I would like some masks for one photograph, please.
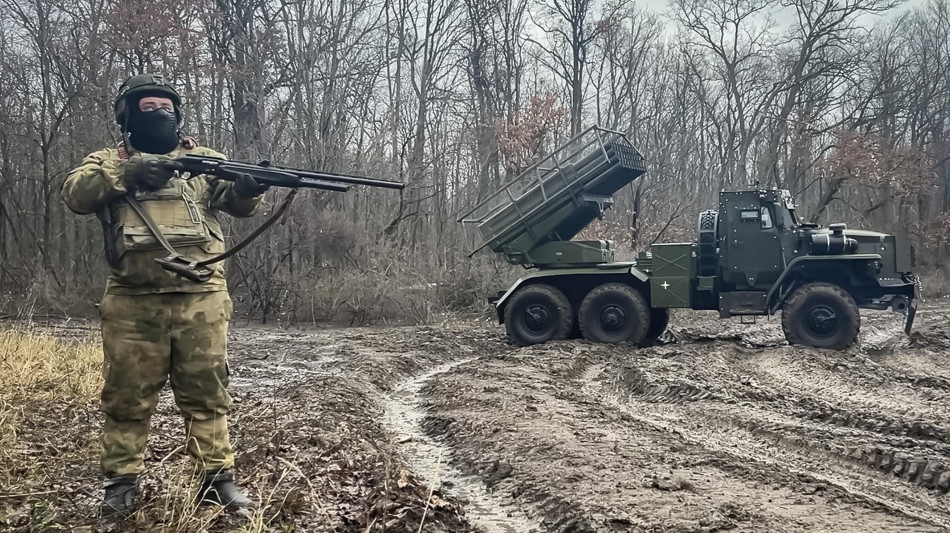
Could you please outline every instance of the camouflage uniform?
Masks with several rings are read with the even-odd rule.
[[[186,421],[187,450],[201,467],[210,472],[231,468],[234,456],[228,438],[227,415],[229,407],[226,335],[232,308],[226,285],[223,262],[215,263],[212,279],[200,284],[167,273],[153,260],[168,255],[142,220],[122,198],[133,193],[175,249],[198,262],[225,251],[224,239],[217,217],[219,210],[240,217],[253,216],[263,197],[247,198],[235,193],[232,183],[209,176],[174,176],[162,190],[129,192],[123,179],[126,163],[115,148],[92,153],[67,177],[63,188],[64,200],[70,209],[81,214],[91,214],[104,207],[112,208],[118,261],[112,267],[100,308],[105,359],[102,407],[106,417],[101,444],[101,469],[107,478],[141,473],[149,424],[160,391],[169,376],[176,403]],[[175,157],[189,153],[222,157],[208,148],[179,148],[167,155]]]

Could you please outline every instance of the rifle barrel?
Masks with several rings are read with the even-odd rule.
[[[344,183],[355,185],[365,185],[375,187],[404,190],[405,184],[400,182],[338,173],[307,171],[292,169],[286,169],[279,167],[271,167],[287,171],[293,172],[303,177],[307,177],[320,180]]]
[[[310,177],[301,177],[297,183],[299,187],[320,189],[337,192],[345,192],[349,191],[349,187],[343,184],[309,178]]]
[[[406,186],[401,182],[337,173],[312,171],[243,162],[229,160],[208,156],[200,156],[189,154],[176,159],[175,162],[183,166],[185,170],[195,173],[220,174],[224,177],[235,172],[245,171],[253,176],[261,183],[276,186],[314,188],[342,192],[349,190],[348,185],[358,185],[394,189],[402,189]],[[281,173],[289,178],[296,176],[296,180],[290,179],[282,180]]]

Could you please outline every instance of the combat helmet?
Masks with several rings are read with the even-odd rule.
[[[181,97],[174,88],[165,79],[162,75],[145,73],[133,76],[126,80],[120,87],[114,104],[115,118],[117,124],[124,126],[127,116],[130,101],[134,102],[145,96],[159,96],[169,98],[173,103],[175,112],[179,122],[181,121]]]

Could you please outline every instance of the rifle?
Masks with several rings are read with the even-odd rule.
[[[195,261],[179,253],[169,244],[147,212],[132,198],[126,199],[170,255],[155,260],[163,269],[198,283],[208,281],[214,272],[207,266],[232,256],[247,245],[280,218],[293,200],[299,188],[310,188],[340,192],[347,192],[352,184],[393,189],[404,189],[404,183],[337,173],[318,172],[273,166],[266,160],[256,164],[232,161],[215,157],[190,154],[163,163],[166,169],[187,172],[193,177],[202,174],[211,175],[233,182],[239,175],[246,174],[261,184],[292,189],[272,215],[246,238],[222,254],[202,261]]]
[[[190,154],[166,162],[167,168],[187,172],[193,175],[204,174],[213,175],[232,182],[239,174],[248,174],[259,183],[277,187],[302,188],[311,188],[339,192],[347,192],[352,184],[393,189],[403,189],[405,184],[398,182],[339,173],[319,172],[283,167],[273,166],[266,160],[256,164],[232,161],[215,157]]]

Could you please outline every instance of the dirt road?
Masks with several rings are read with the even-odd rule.
[[[328,435],[340,434],[339,424],[347,423],[394,447],[396,461],[429,487],[436,487],[455,523],[431,523],[434,528],[512,532],[655,531],[946,531],[950,521],[950,309],[928,308],[919,315],[918,332],[906,339],[895,316],[883,313],[865,313],[860,345],[843,353],[786,346],[777,320],[749,327],[696,313],[675,314],[671,323],[676,342],[642,349],[568,341],[526,348],[507,346],[500,326],[484,325],[346,330],[312,333],[237,329],[232,345],[236,396],[249,401],[271,386],[287,395],[288,409],[272,426],[279,432],[310,431],[317,440],[326,424]],[[293,419],[302,404],[314,414]]]
[[[360,531],[467,532],[760,531],[913,532],[950,530],[950,306],[924,308],[913,337],[904,337],[898,317],[884,313],[865,313],[859,345],[844,353],[786,346],[778,321],[747,326],[697,313],[677,313],[671,320],[672,342],[642,349],[567,341],[525,348],[507,345],[502,327],[486,322],[455,322],[436,326],[299,331],[254,326],[233,328],[230,341],[233,406],[232,439],[238,453],[238,477],[262,506],[254,530]],[[100,488],[95,462],[99,418],[93,405],[80,412],[60,413],[55,406],[24,407],[18,449],[37,465],[13,483],[1,523],[17,531],[38,531],[51,524],[105,531],[229,531],[245,527],[240,518],[187,513],[175,506],[182,493],[170,479],[188,464],[181,445],[181,422],[167,390],[153,419],[141,511],[122,523],[105,525],[95,517]],[[51,418],[70,422],[50,427]]]

